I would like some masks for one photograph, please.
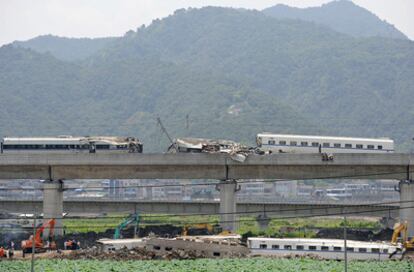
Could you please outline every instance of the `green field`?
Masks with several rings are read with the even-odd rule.
[[[253,217],[246,217],[240,217],[238,233],[242,234],[250,232],[253,236],[262,235],[276,237],[282,236],[285,237],[314,237],[315,232],[311,230],[315,228],[338,228],[343,226],[343,220],[336,218],[326,218],[272,219],[266,230],[260,230],[258,224]],[[103,232],[108,229],[113,229],[123,221],[122,215],[109,215],[108,218],[90,219],[64,219],[64,225],[66,229],[66,233],[95,231],[96,232]],[[188,224],[206,222],[216,224],[220,221],[218,216],[182,216],[184,217],[165,215],[147,215],[142,217],[141,226],[150,225],[154,225],[171,224],[177,226],[181,226]],[[358,219],[347,219],[347,226],[350,228],[357,228],[378,229],[381,227],[377,221]]]
[[[259,258],[253,258],[249,259],[208,259],[186,260],[158,261],[109,261],[87,260],[36,260],[35,271],[48,272],[56,271],[63,272],[86,272],[99,271],[103,272],[140,271],[170,271],[174,272],[195,271],[215,271],[219,272],[236,271],[260,272],[267,271],[295,272],[299,271],[306,272],[337,272],[344,271],[344,263],[336,261],[322,261],[307,259],[281,259]],[[405,272],[414,271],[414,263],[406,261],[361,262],[350,262],[348,272]],[[30,271],[30,261],[4,261],[0,263],[0,271]]]

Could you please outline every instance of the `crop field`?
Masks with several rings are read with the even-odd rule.
[[[158,261],[122,261],[72,260],[50,260],[44,259],[40,260],[36,260],[35,271],[44,272],[50,272],[54,271],[65,272],[84,272],[101,271],[106,272],[141,271],[147,271],[151,272],[160,271],[185,272],[196,271],[210,271],[217,272],[238,271],[255,272],[272,271],[295,272],[299,271],[306,272],[340,272],[344,271],[344,263],[336,261],[324,261],[308,259],[282,259],[260,258],[244,259],[208,259],[186,260]],[[407,272],[414,271],[414,263],[406,261],[398,261],[368,262],[355,261],[349,263],[348,272]],[[0,271],[30,271],[30,261],[0,261]]]
[[[343,226],[343,220],[336,218],[310,218],[302,219],[298,218],[286,219],[272,219],[266,231],[261,231],[254,217],[242,216],[240,219],[238,234],[249,232],[256,236],[258,235],[275,236],[283,234],[283,228],[290,228],[289,234],[281,235],[285,237],[307,237],[311,238],[315,234],[310,230],[313,228],[337,228]],[[98,232],[103,232],[109,229],[113,229],[124,220],[123,216],[128,216],[123,214],[110,214],[108,218],[90,219],[64,219],[64,225],[66,229],[66,233],[87,232],[91,231]],[[151,225],[155,225],[170,224],[178,226],[203,222],[208,222],[216,225],[219,221],[219,216],[196,216],[176,217],[163,214],[156,215],[152,214],[147,216],[142,216],[140,226]],[[362,219],[352,219],[348,219],[347,226],[351,228],[379,229],[381,227],[377,221]]]

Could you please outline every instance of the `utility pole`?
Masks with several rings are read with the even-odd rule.
[[[344,256],[345,272],[349,271],[348,270],[348,266],[347,251],[347,219],[345,214],[344,217]]]
[[[162,130],[168,138],[170,142],[176,151],[178,152],[178,149],[176,145],[173,141],[172,139],[163,125],[161,120],[160,117],[157,117],[157,121],[159,124]]]
[[[189,114],[186,114],[186,128],[188,131],[189,127]]]
[[[34,272],[35,256],[35,242],[36,226],[36,219],[37,215],[35,213],[34,216],[33,228],[32,241],[32,248],[31,265],[31,272]]]

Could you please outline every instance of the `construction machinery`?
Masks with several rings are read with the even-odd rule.
[[[75,240],[76,239],[69,239],[64,242],[64,249],[67,250],[79,250],[80,248],[80,242]]]
[[[21,247],[23,251],[23,256],[27,253],[31,253],[33,248],[33,243],[34,241],[34,245],[35,253],[44,252],[48,250],[55,250],[56,248],[56,244],[53,239],[54,233],[54,228],[56,221],[55,219],[52,219],[42,224],[42,226],[37,229],[34,238],[32,234],[28,240],[23,240],[21,243]],[[42,237],[43,232],[45,228],[49,228],[49,235],[48,240],[44,244]]]
[[[391,244],[393,245],[397,245],[401,244],[402,247],[400,251],[402,251],[403,258],[405,254],[410,251],[414,251],[414,237],[410,238],[408,236],[408,222],[404,221],[406,222],[401,223],[397,223],[395,224],[393,230],[394,228],[393,234],[391,240]],[[390,254],[390,258],[395,255],[398,251],[398,250]],[[398,238],[401,236],[401,239]]]
[[[206,223],[202,223],[198,224],[189,224],[184,226],[183,229],[182,236],[197,235],[215,235],[213,234],[226,235],[231,233],[229,232],[222,232],[222,229],[217,225],[213,225]]]
[[[131,214],[120,224],[119,224],[115,230],[114,237],[114,239],[117,239],[122,238],[121,231],[128,226],[132,224],[134,224],[134,237],[136,237],[138,227],[140,219],[140,217],[138,213],[133,213],[135,214]]]
[[[9,251],[2,247],[0,247],[0,259],[3,258],[9,258]]]

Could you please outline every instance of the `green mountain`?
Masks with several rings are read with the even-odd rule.
[[[162,20],[155,20],[151,25],[131,31],[83,61],[67,62],[27,49],[5,46],[0,49],[0,121],[0,135],[102,134],[113,135],[134,135],[143,139],[145,151],[164,151],[168,143],[155,120],[159,116],[173,137],[185,136],[226,138],[253,144],[255,134],[262,131],[359,136],[388,136],[396,139],[399,148],[408,148],[414,129],[414,110],[410,107],[414,102],[412,92],[414,84],[414,43],[408,40],[378,38],[356,38],[313,24],[296,20],[279,20],[254,11],[207,7],[209,8],[181,10]]]
[[[282,19],[295,19],[313,22],[330,28],[341,33],[344,33],[356,37],[380,37],[400,39],[407,39],[406,36],[392,25],[380,19],[376,15],[365,9],[354,4],[348,0],[340,0],[338,1],[334,1],[324,4],[320,7],[300,8],[291,7],[281,4],[264,9],[263,12],[270,16]]]
[[[37,52],[43,53],[48,52],[57,58],[63,60],[68,61],[72,61],[81,60],[86,58],[92,55],[103,48],[107,46],[117,38],[113,37],[103,38],[69,38],[61,37],[50,35],[44,35],[25,41],[16,41],[12,44],[17,47],[28,48],[33,50]]]

